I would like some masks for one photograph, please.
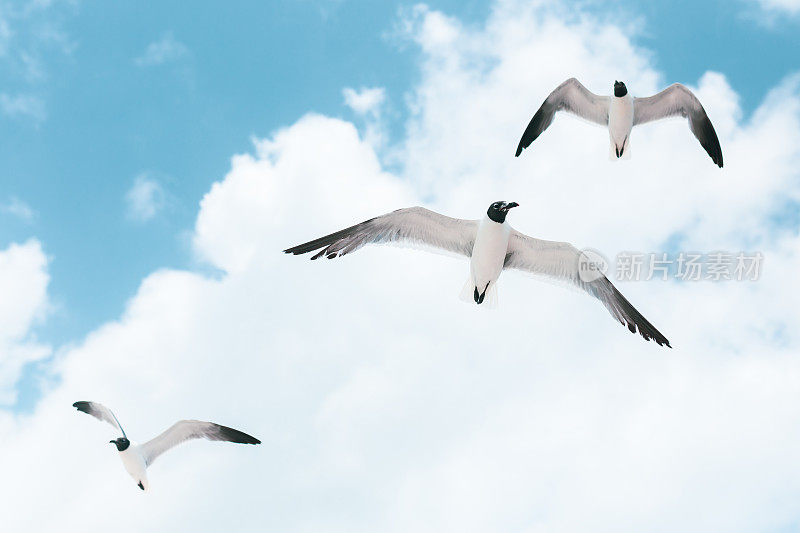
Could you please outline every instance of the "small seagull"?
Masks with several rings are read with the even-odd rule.
[[[109,423],[121,432],[123,436],[108,442],[115,444],[125,468],[137,483],[138,487],[142,490],[148,489],[149,485],[146,474],[146,470],[158,456],[181,443],[193,439],[203,438],[214,441],[224,441],[248,444],[261,444],[260,440],[235,429],[209,422],[193,420],[183,420],[176,423],[157,437],[141,445],[129,441],[122,427],[111,410],[98,402],[79,401],[74,403],[73,407],[98,419]]]
[[[542,240],[527,236],[513,229],[506,221],[507,211],[519,205],[515,202],[498,201],[491,204],[482,220],[467,220],[451,218],[421,207],[415,207],[400,209],[303,244],[284,250],[285,253],[297,255],[319,250],[311,260],[324,256],[330,259],[358,250],[366,244],[393,243],[431,247],[470,258],[470,273],[461,295],[462,300],[492,305],[496,303],[496,283],[503,269],[517,269],[576,286],[602,302],[612,316],[634,333],[638,331],[643,338],[670,347],[669,341],[648,321],[641,315],[600,271],[586,272],[587,256],[568,243]]]
[[[723,168],[723,158],[719,141],[713,126],[700,102],[694,94],[682,84],[676,83],[651,97],[635,98],[630,96],[624,83],[619,81],[614,82],[614,97],[600,96],[589,91],[575,78],[570,78],[557,87],[546,99],[530,121],[520,140],[515,156],[519,156],[553,121],[557,111],[565,111],[608,128],[610,141],[610,158],[630,157],[630,133],[634,126],[670,117],[680,116],[688,119],[690,129],[716,165]]]

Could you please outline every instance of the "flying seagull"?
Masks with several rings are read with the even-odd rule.
[[[129,441],[122,427],[112,411],[100,403],[87,401],[74,402],[73,407],[98,419],[109,423],[122,433],[122,437],[109,441],[116,446],[123,464],[140,489],[146,490],[149,486],[146,474],[146,470],[155,460],[158,456],[179,444],[188,440],[202,438],[214,441],[224,441],[247,444],[260,444],[260,440],[235,429],[209,422],[193,420],[181,420],[153,439],[141,445]]]
[[[610,141],[610,157],[630,157],[630,133],[634,126],[670,117],[680,116],[688,119],[690,129],[716,165],[723,168],[723,157],[718,138],[712,124],[699,100],[687,87],[677,83],[650,97],[634,98],[630,96],[624,83],[615,80],[613,97],[596,95],[588,90],[575,78],[570,78],[557,87],[545,100],[531,120],[521,138],[515,154],[517,158],[553,121],[556,112],[563,110],[608,128]]]
[[[515,202],[498,201],[491,204],[482,220],[466,220],[451,218],[421,207],[404,208],[368,220],[337,232],[285,250],[283,252],[298,255],[319,250],[311,260],[324,256],[330,259],[348,254],[367,244],[398,243],[408,245],[418,244],[465,256],[470,259],[470,273],[461,295],[462,299],[473,300],[477,304],[496,302],[496,283],[503,269],[516,269],[575,286],[600,300],[614,318],[647,340],[653,340],[660,345],[670,346],[669,341],[633,307],[601,272],[587,274],[580,270],[587,257],[568,243],[542,240],[527,236],[513,229],[506,221],[507,211],[519,205]]]

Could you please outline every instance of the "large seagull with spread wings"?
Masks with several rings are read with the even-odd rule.
[[[547,129],[554,120],[556,112],[565,111],[608,128],[610,143],[610,158],[630,157],[630,135],[634,126],[670,117],[683,117],[688,119],[689,128],[716,165],[723,168],[723,157],[717,134],[702,105],[695,95],[683,85],[676,83],[653,96],[638,98],[631,97],[624,83],[615,80],[613,97],[594,94],[574,78],[570,78],[557,87],[545,100],[530,121],[519,142],[516,152],[516,157]]]
[[[149,488],[146,470],[160,455],[181,443],[193,439],[201,438],[214,441],[224,441],[248,444],[260,444],[259,440],[238,430],[210,422],[194,420],[184,420],[177,422],[158,436],[140,445],[130,441],[118,420],[111,410],[100,403],[87,401],[74,402],[73,407],[98,419],[109,423],[120,432],[123,436],[109,442],[115,445],[125,468],[137,483],[140,489],[145,490]]]
[[[355,251],[367,244],[393,243],[431,247],[470,258],[470,274],[462,292],[462,298],[479,304],[496,302],[496,283],[503,269],[516,269],[575,286],[601,301],[613,317],[633,332],[638,332],[646,340],[653,340],[660,345],[670,346],[669,341],[646,319],[633,306],[600,271],[581,267],[593,264],[587,256],[568,243],[542,240],[527,236],[511,228],[506,219],[509,210],[519,205],[514,202],[497,201],[491,204],[482,220],[467,220],[451,218],[421,207],[400,209],[303,244],[287,249],[283,252],[297,255],[316,251],[311,260],[324,256],[330,259]]]

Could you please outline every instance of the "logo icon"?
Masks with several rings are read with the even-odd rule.
[[[591,249],[585,249],[580,252],[580,256],[578,262],[578,274],[581,281],[588,283],[592,282],[604,276],[608,269],[608,261],[598,251]]]

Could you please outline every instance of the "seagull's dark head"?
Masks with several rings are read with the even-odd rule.
[[[130,445],[130,441],[126,438],[125,437],[121,437],[114,440],[109,441],[109,443],[115,444],[119,452],[126,450]]]
[[[505,222],[506,215],[510,209],[518,206],[518,203],[514,202],[497,201],[490,205],[487,211],[487,216],[493,221],[501,224]]]
[[[624,83],[619,81],[615,81],[614,86],[614,95],[617,97],[621,97],[625,96],[628,92],[626,87]]]

